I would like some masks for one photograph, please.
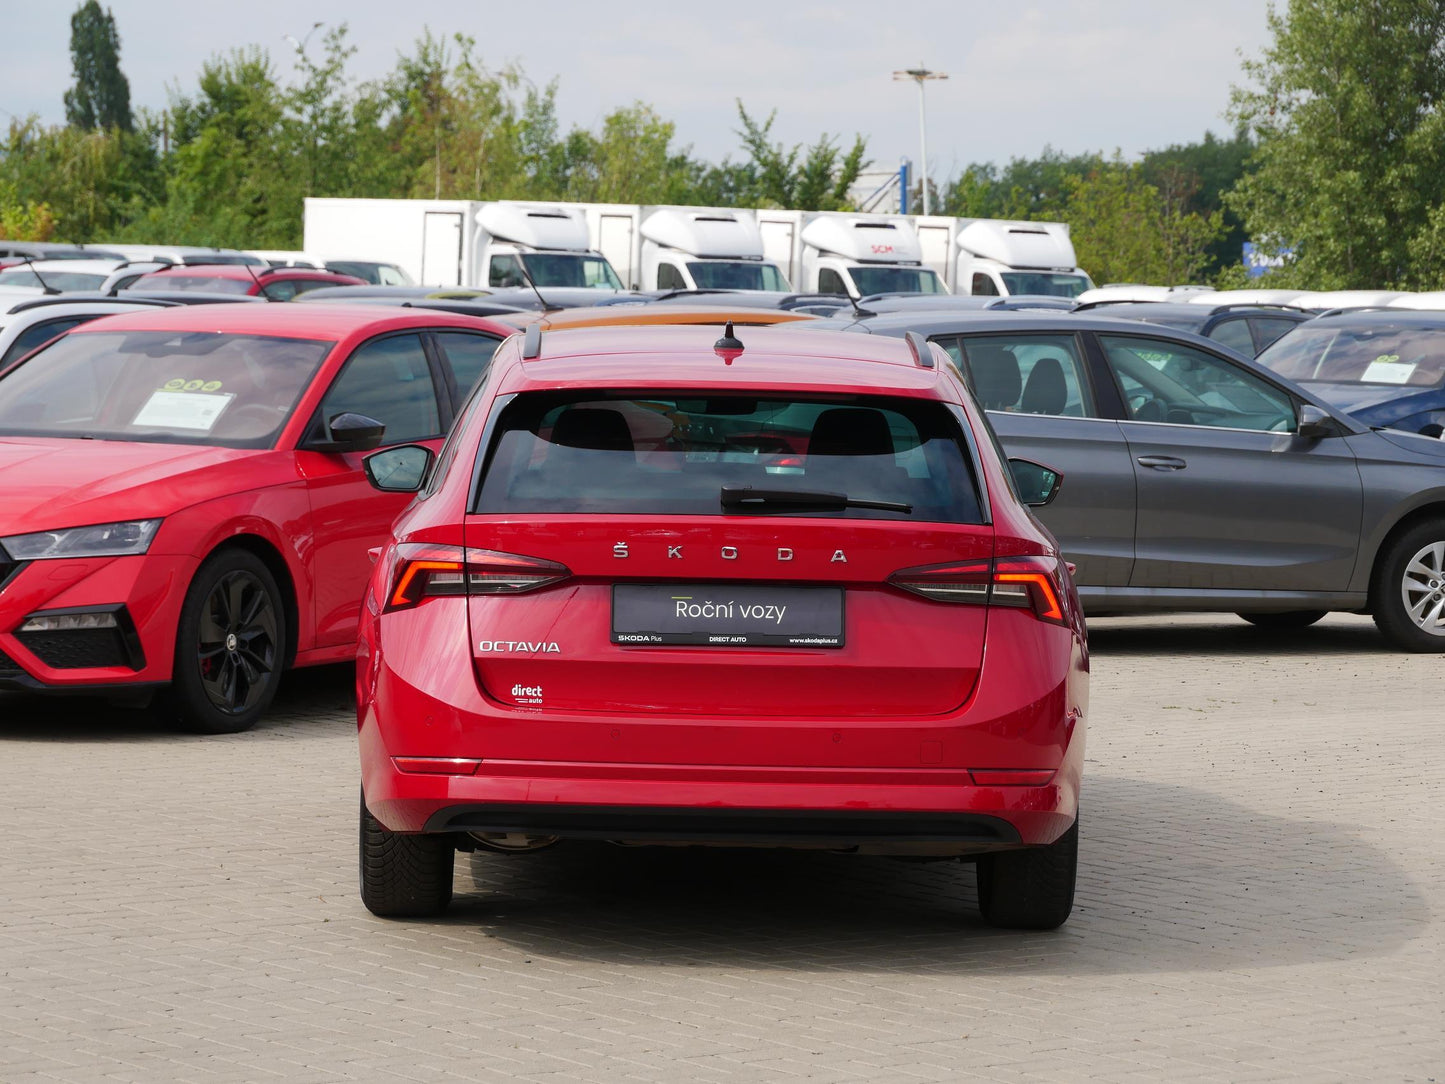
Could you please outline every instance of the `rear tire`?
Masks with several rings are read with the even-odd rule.
[[[1421,653],[1445,653],[1445,580],[1445,521],[1435,520],[1416,525],[1397,537],[1377,559],[1372,590],[1372,615],[1377,626],[1390,643],[1405,651]]]
[[[982,856],[975,862],[979,904],[982,916],[989,925],[1002,928],[1038,930],[1056,929],[1066,921],[1072,909],[1076,878],[1079,825],[1077,818],[1064,834],[1052,844]]]
[[[359,858],[361,899],[370,912],[381,917],[427,917],[444,914],[452,898],[455,847],[449,836],[393,833],[382,826],[368,811],[363,795],[360,807]]]
[[[1259,613],[1238,613],[1239,618],[1262,629],[1273,631],[1285,631],[1301,629],[1314,624],[1326,616],[1327,611],[1300,610],[1294,611]]]

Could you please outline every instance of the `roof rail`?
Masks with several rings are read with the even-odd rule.
[[[523,360],[539,358],[541,351],[541,344],[542,330],[539,322],[535,322],[526,327],[522,349]]]
[[[129,304],[160,307],[177,307],[181,302],[161,298],[140,296],[126,297],[116,295],[84,296],[81,291],[36,297],[13,305],[7,311],[12,314],[39,308],[67,304]]]
[[[1328,309],[1318,313],[1317,318],[1336,316],[1344,314],[1371,312],[1396,312],[1427,311],[1429,310],[1411,310],[1389,305],[1363,305],[1361,306],[1345,306]]]
[[[935,364],[930,345],[923,335],[916,331],[908,331],[905,335],[905,339],[913,355],[916,366],[923,368],[934,368]]]
[[[1237,310],[1248,309],[1261,309],[1282,310],[1313,314],[1313,310],[1295,305],[1265,302],[1234,302],[1212,307],[1208,310],[1211,315]]]
[[[1071,311],[1076,312],[1088,311],[1100,307],[1124,304],[1159,304],[1159,300],[1153,299],[1121,298],[1105,298],[1076,304]]]

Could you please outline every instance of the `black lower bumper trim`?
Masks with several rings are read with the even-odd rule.
[[[695,807],[631,807],[530,804],[471,804],[446,807],[429,817],[424,832],[523,833],[536,836],[633,841],[804,844],[846,847],[869,843],[912,843],[917,842],[1011,844],[1021,843],[1017,830],[1005,820],[983,814],[914,812],[823,812],[765,809],[699,809]]]
[[[25,673],[0,671],[0,691],[10,691],[59,696],[82,696],[111,697],[152,692],[165,687],[167,682],[116,682],[85,684],[59,685],[45,683]]]

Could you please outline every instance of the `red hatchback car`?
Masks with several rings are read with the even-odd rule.
[[[1072,908],[1088,664],[1080,606],[1053,539],[1022,503],[1049,499],[1060,479],[1041,465],[1005,462],[979,408],[943,354],[920,339],[859,341],[833,333],[749,328],[714,342],[717,328],[614,328],[541,334],[536,328],[503,344],[440,454],[403,446],[368,456],[365,469],[380,489],[419,492],[379,557],[363,608],[358,664],[362,900],[377,915],[437,914],[450,903],[455,850],[532,850],[572,837],[625,842],[770,845],[976,860],[983,916],[996,925],[1052,929]]]
[[[436,446],[509,328],[438,311],[356,306],[214,305],[150,310],[94,320],[60,337],[0,375],[0,688],[136,695],[168,687],[170,702],[185,725],[205,733],[246,729],[266,710],[283,669],[354,657],[360,602],[372,570],[368,551],[384,542],[405,498],[375,492],[361,472],[361,454],[383,443],[416,442]]]
[[[139,291],[175,291],[258,296],[275,301],[288,301],[307,292],[325,287],[366,285],[365,280],[357,277],[318,269],[227,264],[186,264],[148,273],[132,281],[125,289]]]

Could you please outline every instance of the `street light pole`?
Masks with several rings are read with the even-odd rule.
[[[915,81],[919,91],[920,149],[919,177],[922,193],[923,215],[931,214],[927,164],[926,141],[926,120],[924,86],[925,81],[947,79],[949,75],[929,70],[920,65],[920,67],[892,72],[895,81]]]

